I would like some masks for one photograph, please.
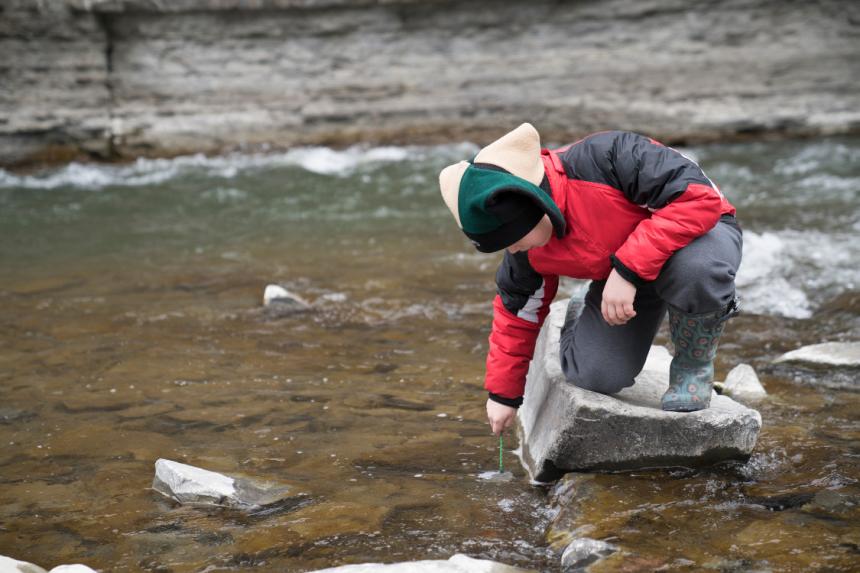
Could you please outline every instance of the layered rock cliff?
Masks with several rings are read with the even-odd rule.
[[[273,0],[0,0],[0,165],[10,165],[45,159],[59,160],[83,154],[102,158],[218,151],[242,146],[369,142],[431,142],[496,137],[521,121],[532,121],[548,141],[562,142],[595,130],[622,128],[643,132],[670,142],[860,132],[860,4],[850,1],[803,2],[719,0],[695,4],[679,0],[550,1]]]

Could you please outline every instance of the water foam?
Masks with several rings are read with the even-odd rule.
[[[756,233],[747,230],[744,235],[744,259],[735,281],[747,312],[775,315],[804,319],[812,316],[815,306],[833,296],[856,287],[860,282],[860,271],[855,263],[860,257],[860,246],[851,236],[840,234],[825,234],[820,232],[785,230],[786,231]]]
[[[389,146],[377,147],[355,146],[340,150],[324,147],[299,147],[280,153],[235,153],[211,157],[201,154],[181,156],[170,159],[154,159],[140,158],[128,165],[85,164],[74,162],[60,168],[48,170],[32,175],[16,175],[0,168],[0,188],[52,189],[66,187],[96,190],[111,186],[136,187],[159,184],[187,174],[199,174],[210,178],[231,179],[245,171],[270,168],[297,167],[313,173],[341,177],[347,177],[362,169],[409,160],[424,160],[435,157],[455,159],[474,154],[477,148],[473,144],[462,143],[442,146]]]
[[[789,176],[807,175],[835,165],[855,165],[860,162],[860,148],[833,141],[824,140],[813,144],[805,145],[798,151],[790,156],[778,159],[774,165],[774,173]]]

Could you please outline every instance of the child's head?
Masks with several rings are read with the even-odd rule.
[[[520,239],[507,247],[507,250],[513,254],[519,252],[543,246],[547,244],[551,238],[553,229],[552,223],[547,215],[543,215],[533,229]]]
[[[559,237],[565,233],[565,222],[563,216],[549,195],[537,131],[529,124],[522,125],[484,148],[470,161],[463,161],[445,168],[440,174],[440,186],[443,198],[464,233],[481,252],[493,252],[506,248],[514,252],[542,246],[548,242],[554,229]]]

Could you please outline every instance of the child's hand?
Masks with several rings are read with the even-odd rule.
[[[499,403],[488,398],[486,406],[489,423],[493,434],[498,435],[513,424],[514,419],[516,415],[516,409]]]
[[[602,295],[601,312],[604,319],[609,325],[623,325],[636,315],[633,305],[636,292],[636,287],[632,284],[620,276],[614,268],[610,274],[604,287]]]

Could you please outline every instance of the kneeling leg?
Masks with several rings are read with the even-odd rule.
[[[634,303],[635,317],[623,325],[611,326],[603,318],[600,311],[604,281],[593,281],[590,286],[580,315],[576,318],[569,313],[568,318],[572,323],[567,323],[563,329],[560,342],[560,356],[562,369],[568,382],[585,389],[606,394],[612,394],[632,385],[635,377],[642,369],[652,342],[666,311],[666,304],[647,286],[638,290]]]

